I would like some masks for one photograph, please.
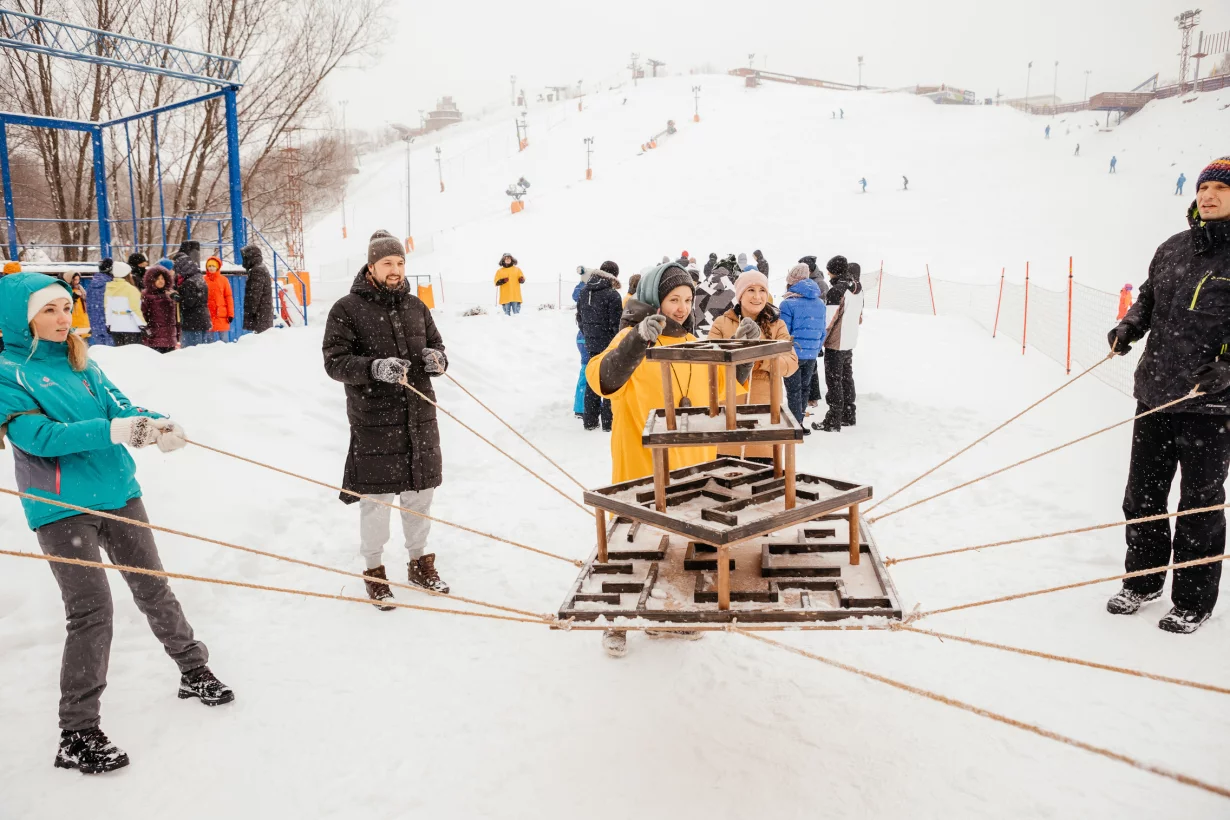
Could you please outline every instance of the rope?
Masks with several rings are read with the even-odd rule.
[[[366,581],[371,579],[366,576],[300,559],[222,541],[120,516],[111,512],[95,510],[0,487],[0,493],[103,518],[134,526],[178,536],[244,552],[304,566]],[[389,580],[383,580],[390,586],[518,614],[538,618],[544,617],[536,613],[489,603],[460,596],[448,595],[421,587]]]
[[[971,603],[917,613],[916,619],[938,614],[967,609],[1003,602],[1107,582],[1137,577],[1169,571],[1225,561],[1230,555],[1218,555],[1155,568],[1135,571],[1113,576],[1072,583],[1066,585],[1012,595]]]
[[[1121,667],[990,642],[967,637],[932,631],[903,624],[892,627],[897,630],[932,636],[944,640],[952,640],[973,645],[1097,669],[1179,685],[1226,695],[1230,695],[1230,688],[1170,677],[1128,668]]]
[[[885,566],[930,558],[986,549],[1001,546],[1040,540],[1112,528],[1132,525],[1228,509],[1230,504],[1224,504],[1138,518],[1123,520],[1080,528],[965,547],[896,559],[887,557],[884,561]]]
[[[623,631],[627,632],[648,631],[675,632],[729,632],[729,625],[724,623],[720,624],[706,623],[681,624],[675,623],[625,625],[617,624],[602,625],[586,623],[577,625],[571,620],[557,620],[551,625],[560,631]],[[776,631],[836,631],[847,632],[870,631],[886,631],[897,628],[893,625],[842,625],[822,623],[781,623],[769,625],[755,624],[739,626],[741,630],[761,632]]]
[[[466,388],[450,374],[446,372],[444,375],[451,381],[463,392],[477,403],[510,431],[575,484],[584,491],[588,488],[509,424],[497,413]]]
[[[1153,764],[1143,762],[1123,754],[1060,734],[1033,724],[1026,723],[980,707],[842,663],[774,640],[744,631],[741,627],[732,626],[730,631],[767,644],[825,664],[964,711],[1099,755],[1160,776],[1230,799],[1230,790]]]
[[[592,514],[587,508],[550,482],[480,433],[411,385],[404,377],[400,383],[406,388],[420,397],[448,416],[524,470],[567,500],[588,516]]]
[[[879,516],[868,518],[869,522],[876,522],[979,482],[1091,438],[1100,434],[1169,408],[1188,399],[1201,395],[1197,387],[1190,392],[1178,399],[1090,433],[1073,440],[981,476]]]
[[[402,513],[407,513],[437,523],[571,564],[578,567],[583,566],[583,562],[514,541],[400,506],[376,497],[366,495],[299,474],[195,441],[189,440],[189,444],[211,452],[266,469],[359,499],[384,506]],[[40,497],[34,500],[45,503],[52,503]]]
[[[1072,378],[1007,420],[968,445],[869,507],[867,512],[870,512],[902,492],[935,472],[989,437],[1007,426],[1044,402],[1057,394],[1112,358],[1115,354],[1113,352],[1106,357],[1076,376]]]
[[[51,562],[173,579],[199,582],[324,599],[360,603],[370,606],[374,604],[371,599],[255,584],[124,565],[118,565],[73,558],[0,549],[0,555],[36,559]],[[495,620],[543,625],[547,622],[540,617],[529,618],[433,607],[411,604],[387,598],[379,605],[421,611],[474,617]]]

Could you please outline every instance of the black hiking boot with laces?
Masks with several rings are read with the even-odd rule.
[[[62,731],[58,750],[54,763],[55,768],[75,769],[84,774],[99,774],[109,772],[129,765],[129,759],[126,753],[115,746],[98,727],[77,731]]]
[[[203,666],[182,674],[178,694],[179,699],[197,698],[206,705],[214,706],[232,702],[235,698],[233,691],[215,677],[208,667]]]

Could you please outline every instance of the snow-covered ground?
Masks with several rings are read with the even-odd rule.
[[[213,711],[175,698],[176,674],[117,578],[112,577],[117,617],[103,727],[132,756],[132,766],[101,779],[52,769],[63,624],[58,591],[42,561],[7,558],[0,574],[0,818],[1226,817],[1224,798],[913,696],[736,635],[713,634],[697,644],[633,638],[621,662],[602,654],[597,635],[181,582],[173,585],[237,703]],[[628,271],[683,249],[748,251],[759,246],[784,274],[782,262],[811,251],[866,260],[890,245],[906,263],[1072,254],[1142,272],[1155,244],[1182,227],[1171,195],[1166,145],[1193,180],[1203,160],[1173,121],[1194,128],[1225,116],[1208,98],[1082,141],[1082,166],[1043,123],[1005,110],[942,109],[916,99],[869,95],[843,97],[847,120],[831,124],[822,91],[767,87],[752,93],[707,77],[699,126],[692,124],[684,81],[645,84],[625,108],[642,112],[647,129],[672,115],[682,133],[640,158],[613,139],[594,182],[583,177],[582,125],[532,130],[530,151],[506,161],[494,193],[475,182],[451,218],[465,225],[437,235],[433,253],[411,258],[415,268],[440,264],[485,285],[499,253],[514,251],[534,278],[613,257]],[[1226,696],[899,632],[781,633],[782,641],[1213,783],[1230,785]],[[837,436],[814,434],[800,450],[800,469],[872,484],[881,497],[1064,381],[1063,368],[961,320],[869,311],[855,361],[860,425]],[[342,388],[321,367],[320,334],[329,299],[343,291],[360,244],[341,245],[323,237],[313,325],[164,356],[137,347],[96,351],[98,362],[134,400],[175,416],[193,439],[330,482],[340,479],[348,439]],[[194,448],[168,455],[138,452],[139,476],[154,523],[358,571],[357,514],[332,492]],[[571,414],[578,363],[570,314],[529,309],[517,318],[460,316],[457,300],[436,313],[450,354],[451,373],[588,485],[609,480],[608,439],[584,430]],[[882,552],[893,557],[1117,520],[1130,441],[1126,427],[893,518],[873,528]],[[1155,627],[1165,602],[1128,619],[1106,615],[1104,585],[928,618],[921,625],[951,632],[1223,685],[1230,680],[1230,623],[1222,610],[1195,636],[1166,635]],[[449,419],[441,419],[446,476],[434,514],[541,548],[583,559],[593,548],[593,522]],[[1118,529],[895,566],[892,575],[907,607],[928,610],[1122,571],[1122,531]],[[441,570],[458,594],[540,612],[554,612],[575,576],[575,567],[441,526],[431,533]],[[1085,379],[902,496],[919,497],[1129,416],[1134,405],[1114,389]],[[363,595],[358,581],[171,536],[158,537],[169,570],[336,594]],[[351,233],[399,225],[395,183],[400,154],[391,151],[382,186],[378,169],[359,179]],[[441,404],[568,490],[570,485],[447,381],[437,382]],[[1,500],[0,539],[6,548],[38,551],[14,500]],[[524,172],[536,183],[529,210],[508,216],[502,185]],[[862,171],[845,154],[855,129],[879,147]],[[612,131],[626,118],[619,95],[592,101]],[[1120,151],[1120,176],[1106,181],[1095,148]],[[910,193],[879,191],[880,174],[907,172]],[[899,118],[894,143],[865,111]],[[0,482],[11,488],[11,453],[0,450]],[[857,175],[867,174],[875,195],[856,194]],[[400,600],[437,603],[397,590]]]

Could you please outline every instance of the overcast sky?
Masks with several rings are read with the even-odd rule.
[[[779,2],[775,0],[657,0],[646,3],[591,2],[572,0],[501,0],[497,3],[453,0],[394,0],[388,37],[379,45],[383,52],[364,67],[339,72],[330,87],[333,100],[349,99],[348,123],[351,128],[371,127],[388,121],[417,122],[419,109],[432,109],[439,95],[452,94],[463,111],[476,112],[483,106],[509,100],[510,75],[518,76],[518,85],[534,95],[545,86],[625,78],[631,52],[664,61],[671,73],[708,64],[722,71],[746,64],[754,51],[756,66],[766,69],[839,82],[857,83],[857,56],[865,57],[863,83],[890,87],[945,83],[987,95],[1024,96],[1028,61],[1033,61],[1031,95],[1050,92],[1058,59],[1058,95],[1066,101],[1081,100],[1088,68],[1090,95],[1103,90],[1128,90],[1160,70],[1162,80],[1177,79],[1180,35],[1172,18],[1195,5],[1187,0],[1029,0],[1002,4],[978,0],[911,0]],[[1208,35],[1230,29],[1230,0],[1205,2],[1200,26]]]

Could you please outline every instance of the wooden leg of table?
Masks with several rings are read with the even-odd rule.
[[[725,379],[726,405],[725,409],[726,413],[726,430],[737,430],[736,415],[736,367],[733,365],[726,365]]]
[[[608,544],[606,525],[606,514],[604,510],[595,509],[597,540],[597,563],[607,563]]]
[[[850,553],[850,565],[857,566],[860,562],[860,543],[859,504],[850,505],[849,512],[849,521],[850,541],[849,545]]]
[[[780,357],[775,357],[770,360],[770,405],[771,424],[776,425],[780,424],[783,386],[781,375]]]
[[[784,445],[785,451],[784,467],[785,475],[785,509],[790,510],[796,507],[796,482],[795,443],[788,443]]]
[[[730,610],[730,584],[729,551],[727,546],[723,545],[718,547],[717,558],[717,582],[718,604],[719,610]]]
[[[671,367],[669,362],[661,362],[662,379],[666,424],[667,430],[674,431],[677,429],[675,407],[675,401],[673,393],[672,374]]]
[[[716,417],[719,412],[718,366],[713,364],[708,365],[709,393],[709,414],[711,418]]]
[[[772,455],[773,462],[774,478],[781,478],[784,474],[783,469],[782,448],[783,444],[774,444],[772,447],[773,457]]]
[[[669,462],[667,448],[655,448],[651,451],[653,456],[654,476],[655,509],[659,512],[666,512],[666,490],[669,479]]]

